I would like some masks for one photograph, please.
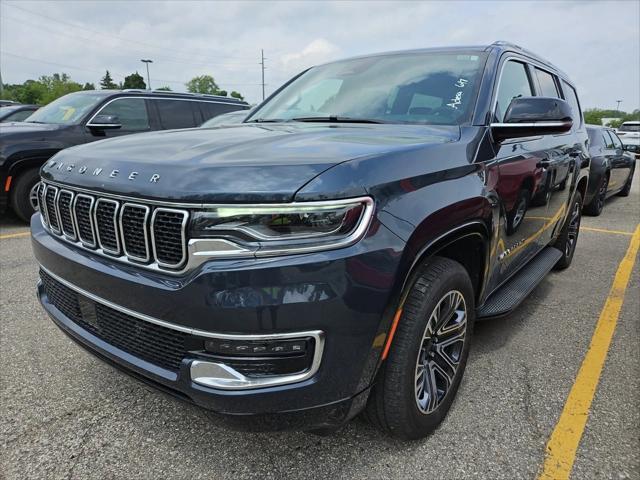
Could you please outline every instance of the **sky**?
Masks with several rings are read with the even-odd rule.
[[[266,95],[304,68],[332,60],[369,53],[438,46],[489,44],[496,40],[507,40],[535,52],[567,73],[577,86],[584,107],[615,108],[617,100],[622,100],[619,109],[629,111],[640,107],[640,1],[491,1],[403,2],[363,1],[321,2],[317,1],[253,2],[119,1],[57,1],[0,0],[0,72],[4,83],[18,83],[56,72],[66,72],[76,81],[98,83],[107,68],[117,82],[136,70],[146,77],[146,70],[140,59],[153,59],[150,69],[152,88],[168,86],[177,91],[185,91],[184,83],[196,75],[211,74],[222,88],[242,92],[251,104],[262,99],[260,56],[264,48]]]

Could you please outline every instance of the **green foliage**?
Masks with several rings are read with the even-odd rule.
[[[123,89],[147,89],[146,84],[143,77],[136,71],[136,72],[130,75],[125,77],[123,85]]]
[[[208,75],[202,75],[193,78],[185,84],[188,92],[192,93],[196,93],[216,95],[227,96],[227,91],[220,89],[212,76]]]
[[[106,72],[105,76],[101,79],[100,83],[101,89],[117,89],[118,85],[114,83],[110,73],[107,69]]]
[[[236,91],[232,91],[230,95],[231,97],[236,98],[240,100],[244,100],[244,97],[240,93]]]
[[[82,90],[95,90],[95,84],[93,83],[86,82],[83,87]]]
[[[76,82],[72,81],[68,75],[64,73],[56,73],[50,76],[42,76],[37,80],[27,80],[22,84],[4,85],[4,91],[3,98],[17,101],[21,103],[45,105],[59,97],[77,91],[82,90],[82,85]]]
[[[164,91],[172,91],[172,89],[168,86],[163,86],[158,88],[155,90]]]
[[[640,109],[637,109],[630,113],[613,109],[604,109],[592,108],[584,111],[585,122],[589,124],[602,125],[602,118],[613,118],[618,120],[610,120],[607,125],[617,129],[623,122],[633,120],[640,121]]]

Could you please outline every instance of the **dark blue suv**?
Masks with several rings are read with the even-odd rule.
[[[463,375],[475,319],[505,315],[515,308],[552,268],[568,268],[575,251],[589,166],[588,141],[576,92],[568,78],[555,67],[520,47],[500,42],[489,46],[422,50],[364,56],[307,69],[278,90],[238,126],[139,134],[67,149],[51,158],[41,170],[40,211],[31,220],[33,247],[40,267],[39,298],[51,318],[70,338],[104,360],[170,394],[203,407],[240,428],[333,430],[364,410],[372,421],[397,438],[420,438],[433,430],[446,415]]]

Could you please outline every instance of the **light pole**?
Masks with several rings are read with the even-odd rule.
[[[618,115],[620,111],[619,108],[620,103],[622,103],[622,100],[617,100],[616,103],[617,101],[617,105],[616,110],[618,113]]]
[[[141,59],[141,63],[142,62],[146,64],[147,76],[147,87],[150,91],[151,89],[149,72],[149,63],[153,63],[154,62],[150,59]]]

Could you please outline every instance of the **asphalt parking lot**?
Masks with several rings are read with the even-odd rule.
[[[554,430],[584,358],[616,274],[640,218],[639,167],[630,197],[610,199],[601,218],[585,217],[573,265],[566,271],[549,275],[512,316],[477,324],[469,364],[456,401],[443,425],[427,440],[409,443],[388,439],[358,418],[330,437],[293,432],[266,434],[230,432],[215,425],[197,408],[178,402],[122,374],[81,350],[57,329],[40,308],[34,293],[37,272],[25,226],[10,218],[0,223],[0,411],[0,478],[14,479],[205,478],[430,478],[535,479],[542,471],[547,443]],[[637,262],[633,269],[615,331],[573,467],[572,478],[640,479],[640,272]]]

